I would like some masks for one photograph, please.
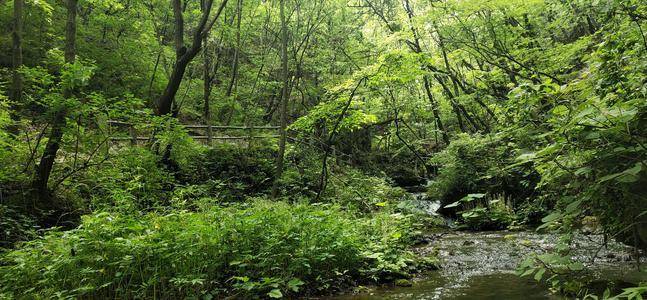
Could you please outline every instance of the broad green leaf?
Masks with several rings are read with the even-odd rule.
[[[562,212],[554,212],[545,217],[543,219],[542,217],[542,222],[547,223],[549,223],[557,220],[563,217],[561,213]]]
[[[297,278],[293,278],[289,281],[288,281],[287,285],[289,289],[295,292],[298,292],[301,286],[305,284],[304,282]]]
[[[524,162],[531,161],[537,157],[536,153],[525,153],[520,155],[515,159],[518,161],[522,161]]]
[[[486,194],[482,193],[477,193],[475,194],[468,194],[467,198],[468,197],[473,198],[478,198],[478,199],[482,198],[486,196]]]
[[[630,183],[637,182],[639,179],[639,177],[635,175],[625,174],[621,175],[623,176],[618,176],[616,179],[616,181],[623,183]]]
[[[567,214],[571,214],[577,210],[580,206],[582,201],[581,200],[577,200],[573,202],[572,202],[566,207],[565,212]]]
[[[584,270],[584,265],[580,262],[575,262],[568,265],[568,268],[573,271],[579,271]]]
[[[600,134],[597,132],[592,132],[586,135],[586,139],[591,140],[597,139],[600,138]]]
[[[541,280],[543,276],[546,271],[546,269],[544,268],[542,268],[537,271],[538,272],[534,275],[534,279],[537,281],[540,281]]]
[[[282,292],[278,289],[272,289],[267,295],[271,298],[282,298],[283,296]]]
[[[623,173],[633,175],[637,175],[641,172],[642,168],[642,164],[640,163],[636,163],[634,167],[631,168],[624,171]]]
[[[583,167],[578,169],[573,173],[576,175],[582,175],[591,173],[592,169],[589,167]]]
[[[536,270],[533,268],[529,268],[520,275],[521,277],[525,277],[530,275]]]
[[[448,208],[457,207],[460,205],[461,201],[457,201],[455,202],[454,202],[445,206],[444,207],[444,208]]]
[[[622,175],[622,173],[614,173],[616,174],[612,174],[601,177],[598,181],[600,183],[602,183],[613,179],[618,177]]]

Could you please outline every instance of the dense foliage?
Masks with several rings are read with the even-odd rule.
[[[363,282],[391,281],[409,276],[423,260],[410,252],[417,230],[444,222],[419,214],[424,211],[404,188],[426,188],[427,200],[441,202],[441,213],[466,230],[534,229],[565,234],[554,252],[527,259],[519,273],[551,284],[557,291],[584,296],[587,285],[582,268],[571,259],[572,235],[588,225],[596,233],[633,247],[636,262],[647,249],[647,6],[642,0],[199,0],[64,0],[10,0],[0,3],[0,294],[10,298],[89,297],[135,298],[220,297],[291,297],[325,293]],[[640,286],[622,295],[629,299],[646,293]]]
[[[327,290],[331,287],[343,286],[362,275],[366,278],[401,277],[415,266],[412,256],[405,248],[411,226],[406,216],[392,214],[380,214],[370,218],[357,218],[332,206],[293,205],[257,200],[248,205],[222,208],[216,207],[196,213],[183,211],[165,215],[149,214],[138,216],[116,213],[101,213],[85,217],[77,229],[63,232],[55,231],[22,246],[20,250],[9,253],[3,258],[7,265],[0,268],[3,285],[1,292],[8,297],[21,297],[36,295],[47,298],[52,297],[151,298],[218,297],[229,294],[245,297],[256,295],[295,295]]]

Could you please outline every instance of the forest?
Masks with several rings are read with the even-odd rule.
[[[522,299],[642,299],[647,296],[647,2],[641,0],[1,0],[0,5],[0,299]]]

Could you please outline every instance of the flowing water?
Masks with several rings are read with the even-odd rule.
[[[530,278],[521,278],[515,275],[515,269],[522,260],[534,253],[543,253],[553,250],[560,236],[553,234],[541,234],[529,231],[517,232],[502,231],[492,232],[465,232],[449,231],[445,232],[427,234],[424,239],[425,243],[414,250],[421,256],[436,255],[441,259],[441,268],[414,279],[412,287],[379,286],[370,288],[357,294],[334,297],[341,300],[390,299],[508,299],[513,300],[566,299],[550,292],[547,287],[539,284]],[[588,270],[600,278],[606,280],[618,280],[634,282],[647,281],[647,274],[634,271],[630,248],[616,243],[608,243],[608,247],[601,247],[604,243],[603,236],[578,234],[572,247],[572,257],[584,263]],[[416,207],[432,215],[437,215],[436,211],[440,207],[440,203],[427,201],[423,192],[412,191]]]

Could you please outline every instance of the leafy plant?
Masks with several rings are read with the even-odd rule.
[[[0,293],[14,297],[115,297],[119,298],[212,296],[217,297],[227,294],[277,297],[329,290],[365,276],[378,280],[404,274],[414,263],[413,256],[406,249],[409,227],[405,216],[384,214],[371,218],[358,218],[342,211],[336,206],[293,205],[258,200],[248,204],[227,208],[217,207],[201,213],[176,212],[165,215],[153,214],[136,215],[104,212],[84,217],[80,228],[64,232],[54,231],[3,255],[4,264],[0,268]]]
[[[513,154],[518,151],[513,142],[501,135],[478,136],[460,135],[452,144],[432,158],[432,164],[440,165],[439,175],[431,182],[428,193],[431,198],[441,201],[446,208],[456,207],[458,201],[468,202],[475,198],[468,195],[484,192],[488,194],[504,194],[511,198],[513,203],[520,202],[533,194],[535,185],[538,179],[532,167],[525,165],[515,164]]]
[[[7,249],[12,248],[14,244],[19,241],[25,241],[33,239],[37,236],[36,229],[38,228],[33,219],[27,214],[15,208],[6,205],[0,204],[0,252],[3,248]]]

